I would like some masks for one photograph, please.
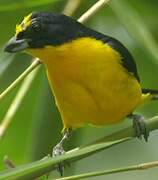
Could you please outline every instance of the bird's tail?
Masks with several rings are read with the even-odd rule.
[[[158,100],[158,90],[149,89],[143,88],[142,91],[143,94],[150,94],[151,100]]]

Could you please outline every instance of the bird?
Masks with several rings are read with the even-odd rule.
[[[134,113],[134,110],[142,104],[152,100],[158,99],[158,90],[147,89],[141,88],[140,79],[137,70],[136,64],[131,54],[123,44],[118,40],[114,38],[96,31],[80,23],[74,19],[63,14],[50,12],[32,12],[24,18],[22,22],[16,26],[16,33],[7,43],[4,49],[5,52],[14,53],[23,51],[34,57],[38,57],[40,61],[45,67],[49,83],[62,119],[63,125],[63,137],[53,149],[53,156],[61,155],[65,153],[63,145],[70,135],[72,131],[87,124],[90,124],[97,127],[101,127],[111,124],[115,124],[120,122],[127,117],[133,120],[133,126],[135,130],[135,133],[138,138],[144,137],[146,141],[148,140],[149,132],[142,115]],[[62,175],[65,166],[60,162],[58,169]]]

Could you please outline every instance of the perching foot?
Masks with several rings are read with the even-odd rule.
[[[66,129],[64,132],[63,136],[61,140],[53,149],[53,154],[52,152],[53,157],[59,156],[65,154],[65,152],[63,146],[65,142],[69,137],[70,135],[71,129]],[[62,177],[63,175],[65,162],[60,162],[58,165],[57,169]]]
[[[53,149],[53,157],[59,156],[65,154],[65,152],[62,146],[63,145],[59,143],[59,144],[56,145]],[[60,162],[57,167],[57,169],[59,172],[61,176],[63,176],[64,168],[64,162]]]
[[[129,117],[133,119],[133,126],[135,130],[136,136],[140,139],[142,139],[143,136],[144,138],[147,143],[149,135],[149,131],[144,120],[144,117],[140,115],[134,114],[130,115]]]

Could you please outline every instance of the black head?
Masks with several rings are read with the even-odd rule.
[[[10,52],[15,52],[23,50],[29,48],[42,48],[47,45],[59,45],[72,40],[76,38],[86,36],[85,33],[85,27],[81,24],[71,18],[66,16],[62,14],[58,14],[50,12],[34,12],[25,17],[21,24],[16,26],[16,33],[14,37],[10,39],[5,48],[5,51]]]

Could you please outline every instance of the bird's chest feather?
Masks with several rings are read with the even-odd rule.
[[[77,127],[85,123],[90,123],[96,125],[100,125],[112,123],[118,121],[132,111],[140,101],[141,93],[139,84],[135,78],[126,71],[121,63],[121,57],[117,52],[107,45],[92,39],[84,38],[61,46],[52,48],[48,46],[40,57],[46,66],[48,78],[52,89],[54,93],[58,107],[65,125],[66,126]]]

